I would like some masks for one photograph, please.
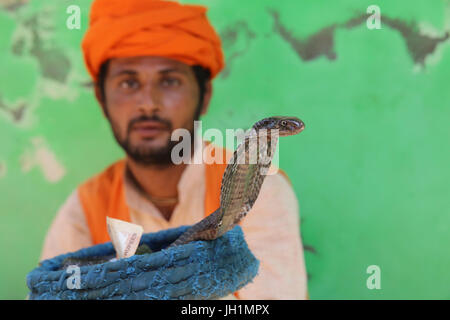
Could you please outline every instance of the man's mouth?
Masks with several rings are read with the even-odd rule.
[[[140,135],[144,137],[153,137],[168,129],[167,125],[163,123],[156,121],[141,121],[137,123],[136,123],[132,126],[131,130],[136,132]]]

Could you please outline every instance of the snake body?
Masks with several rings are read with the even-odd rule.
[[[214,240],[230,230],[243,219],[253,206],[258,196],[274,155],[276,145],[278,141],[278,136],[286,136],[298,134],[305,128],[304,124],[300,119],[293,117],[269,117],[256,122],[245,136],[243,142],[238,146],[225,170],[222,180],[220,200],[220,207],[202,220],[191,227],[169,246],[181,245],[196,240]]]

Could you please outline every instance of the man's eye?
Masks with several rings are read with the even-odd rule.
[[[137,81],[133,79],[128,79],[120,82],[120,84],[119,84],[122,89],[136,89],[139,85],[138,81]]]
[[[161,80],[161,83],[163,87],[175,87],[180,85],[181,83],[182,82],[178,79],[174,78],[165,78]]]

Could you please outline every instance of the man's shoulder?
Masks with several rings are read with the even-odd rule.
[[[285,190],[288,190],[292,191],[293,189],[292,187],[292,183],[289,177],[286,172],[280,169],[276,169],[278,170],[272,174],[267,175],[264,182],[265,186],[267,189],[271,189],[273,191],[282,192],[282,193],[287,191]]]
[[[275,173],[267,176],[261,188],[260,194],[257,201],[255,205],[266,207],[272,207],[276,212],[275,207],[279,209],[286,209],[285,212],[297,212],[299,204],[298,203],[298,199],[296,193],[290,180],[286,173],[280,169]]]

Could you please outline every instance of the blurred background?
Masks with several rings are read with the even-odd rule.
[[[227,67],[214,82],[214,95],[208,115],[203,118],[203,128],[248,128],[257,120],[270,115],[296,115],[306,122],[306,130],[300,135],[281,139],[279,160],[281,168],[290,176],[300,203],[301,227],[311,299],[450,299],[450,231],[450,38],[450,2],[443,0],[356,1],[352,0],[278,1],[198,0],[185,2],[209,5],[209,16],[223,40]],[[28,291],[25,280],[26,274],[37,266],[44,238],[54,216],[68,195],[81,183],[124,155],[116,143],[93,95],[93,90],[81,56],[80,43],[86,29],[91,0],[56,1],[0,0],[0,299],[24,299]],[[69,29],[66,24],[70,14],[65,12],[70,5],[78,5],[81,13],[81,29]],[[368,266],[379,266],[381,289],[368,289]],[[381,29],[370,29],[375,23],[366,10],[371,4],[379,7],[381,15]]]

